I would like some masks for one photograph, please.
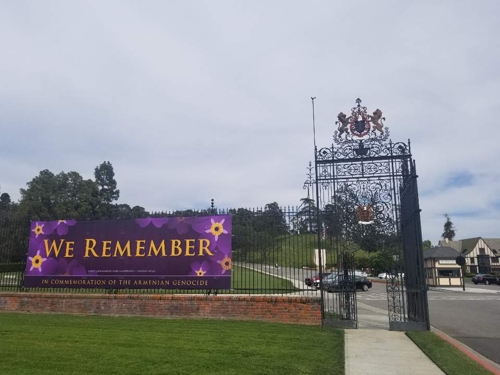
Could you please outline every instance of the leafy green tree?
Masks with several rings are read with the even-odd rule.
[[[27,189],[20,189],[21,197],[19,205],[19,216],[33,219],[44,220],[73,219],[79,219],[83,220],[96,218],[96,210],[99,203],[99,193],[96,184],[91,180],[85,180],[76,172],[60,173],[55,175],[48,170],[42,170],[40,174],[27,183]]]
[[[233,227],[238,226],[252,226],[254,218],[255,218],[255,213],[252,211],[247,209],[241,208],[237,209],[232,209],[228,212],[232,215],[232,221]]]
[[[426,240],[422,242],[423,251],[424,250],[425,250],[429,249],[433,247],[431,242],[430,240]]]
[[[11,217],[15,210],[16,206],[15,204],[11,202],[11,199],[9,194],[4,192],[0,196],[0,219],[4,219],[10,217]]]
[[[375,275],[376,274],[383,272],[391,272],[394,263],[392,255],[387,251],[380,251],[376,253],[371,258],[371,267],[373,270]]]
[[[132,218],[137,218],[148,217],[149,215],[149,214],[145,209],[144,207],[138,206],[134,206],[131,210],[131,214]]]
[[[10,195],[7,193],[2,193],[0,196],[0,206],[6,206],[10,205],[11,201]]]
[[[446,240],[447,239],[451,241],[452,241],[455,236],[455,228],[453,223],[452,223],[448,214],[444,214],[444,216],[446,220],[444,226],[444,230],[442,236],[442,238]]]
[[[277,202],[266,204],[265,208],[263,212],[257,212],[254,217],[253,222],[253,227],[256,232],[265,232],[273,236],[277,236],[282,235],[288,232],[288,228],[285,217]]]

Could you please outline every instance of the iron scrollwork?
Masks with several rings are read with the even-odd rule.
[[[409,317],[415,316],[414,322],[420,324],[428,318],[425,293],[412,292],[410,299],[407,288],[409,278],[421,289],[420,283],[424,278],[420,259],[410,262],[413,253],[421,255],[421,247],[418,243],[418,237],[412,237],[407,233],[411,228],[419,227],[418,194],[416,190],[416,174],[409,143],[398,142],[392,143],[389,130],[384,124],[385,119],[381,110],[377,109],[370,114],[359,98],[348,116],[340,111],[337,118],[332,147],[315,149],[317,199],[318,217],[323,217],[323,224],[318,220],[318,225],[323,225],[332,250],[330,255],[338,277],[338,304],[333,306],[338,320],[347,322],[357,327],[357,309],[355,283],[354,247],[369,251],[386,250],[393,260],[387,287],[390,329],[412,328],[407,325]],[[407,220],[405,210],[414,213],[416,221]],[[415,193],[409,192],[408,187],[415,181]],[[418,281],[410,271],[404,276],[405,269],[418,273]],[[408,251],[409,243],[416,249]],[[318,244],[322,240],[318,235]],[[339,279],[344,276],[344,283]]]

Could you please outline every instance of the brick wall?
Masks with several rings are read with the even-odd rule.
[[[191,295],[124,295],[74,294],[14,293],[0,293],[0,311],[40,313],[55,313],[101,315],[145,316],[165,318],[196,318],[245,320],[253,320],[310,325],[321,325],[321,307],[319,298],[299,297],[263,296],[227,296],[223,295],[213,296]]]

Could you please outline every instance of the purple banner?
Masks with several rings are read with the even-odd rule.
[[[156,289],[230,289],[232,264],[231,255],[231,236],[232,230],[231,215],[219,215],[217,216],[178,218],[147,218],[131,220],[85,221],[64,220],[45,222],[40,221],[32,222],[24,283],[25,287],[69,288]]]

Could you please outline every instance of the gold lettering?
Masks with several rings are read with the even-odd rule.
[[[86,246],[84,258],[89,258],[88,252],[90,251],[92,252],[94,257],[99,257],[95,251],[94,249],[96,245],[96,240],[94,239],[85,239],[86,243]],[[92,242],[92,246],[91,244]]]
[[[144,250],[145,250],[144,243],[145,245],[145,240],[136,240],[136,252],[135,256],[138,257],[144,257],[145,255],[145,253],[142,253],[139,251]]]
[[[206,239],[199,239],[199,256],[203,256],[203,252],[205,251],[208,255],[213,256],[213,254],[208,248],[210,245],[210,240]]]
[[[69,258],[74,256],[73,252],[74,250],[74,241],[68,241],[70,242],[66,242],[66,247],[65,256],[63,257]]]
[[[152,252],[153,252],[155,256],[158,256],[161,249],[161,253],[164,257],[166,256],[165,249],[165,242],[163,239],[158,248],[157,249],[153,240],[151,240],[148,256],[151,256]]]
[[[125,252],[126,252],[128,257],[131,257],[131,248],[130,241],[128,241],[123,249],[119,241],[117,241],[114,254],[113,257],[117,257],[117,254],[118,252],[121,257],[125,256]]]
[[[101,257],[111,257],[111,252],[110,254],[111,248],[111,241],[104,241],[102,242],[103,246],[102,249],[102,253]],[[108,252],[110,253],[107,253]]]
[[[195,255],[194,252],[190,252],[190,250],[194,250],[194,239],[187,239],[185,240],[186,244],[186,249],[185,256],[193,256]]]
[[[48,241],[50,240],[46,239],[44,241],[45,245],[46,255],[48,258],[53,250],[54,252],[56,257],[58,257],[64,241],[64,239],[60,239],[59,247],[58,248],[54,241],[53,240],[49,248]]]
[[[171,256],[180,256],[182,253],[182,248],[180,247],[181,241],[179,240],[171,240]]]

